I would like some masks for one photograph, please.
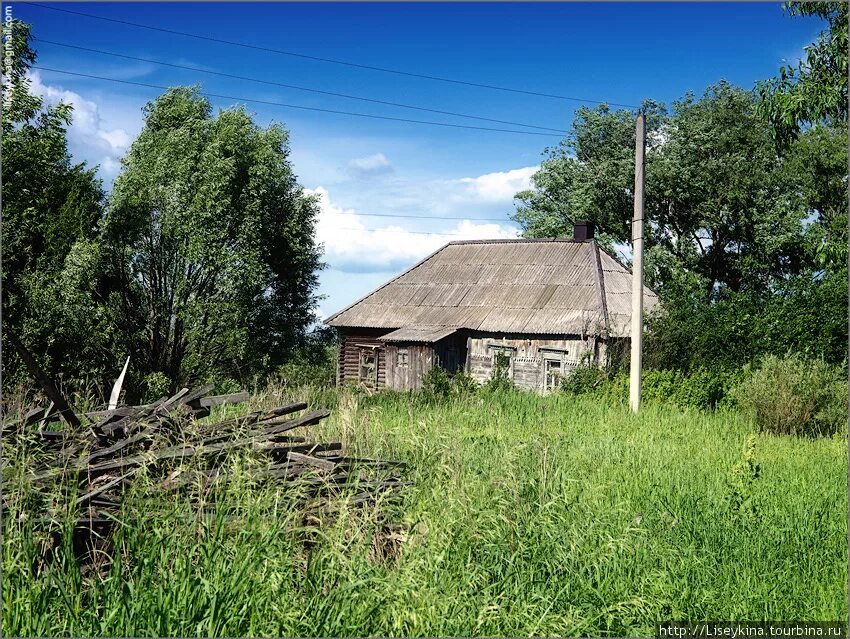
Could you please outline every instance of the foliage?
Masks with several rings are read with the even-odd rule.
[[[758,509],[755,502],[756,488],[755,483],[760,476],[761,466],[755,461],[756,443],[755,435],[749,435],[746,440],[741,459],[732,466],[727,481],[728,492],[727,502],[733,518],[744,518],[749,524],[758,513]]]
[[[422,377],[422,390],[426,397],[433,398],[445,398],[449,396],[451,392],[451,380],[445,369],[439,366],[432,366],[428,370]]]
[[[758,369],[752,371],[733,391],[739,407],[752,416],[761,430],[772,434],[816,436],[833,434],[847,428],[848,388],[846,375],[837,367],[831,366],[822,360],[807,360],[794,353],[784,357],[766,356]]]
[[[494,361],[491,375],[484,385],[484,387],[487,391],[496,393],[514,389],[515,385],[510,377],[510,356],[503,352],[497,350],[494,357]]]
[[[562,381],[560,387],[563,391],[571,395],[580,395],[593,392],[599,389],[609,378],[605,371],[597,366],[591,365],[582,365],[576,367],[565,376]]]
[[[336,385],[336,377],[339,349],[331,332],[326,330],[316,329],[308,337],[306,344],[297,350],[290,360],[277,369],[277,376],[285,386],[298,386],[327,387]]]
[[[805,57],[797,62],[796,66],[787,65],[780,68],[779,76],[758,83],[757,90],[761,98],[760,111],[773,125],[778,141],[785,145],[807,124],[846,122],[848,98],[848,3],[843,1],[799,2],[786,2],[785,7],[791,16],[815,16],[827,21],[827,29],[820,33],[816,41],[805,47]]]
[[[769,126],[757,116],[752,93],[723,82],[709,87],[699,99],[689,93],[673,104],[671,113],[658,104],[646,104],[648,130],[645,207],[649,223],[645,226],[647,283],[661,292],[684,278],[699,286],[707,297],[727,289],[760,288],[776,278],[799,272],[808,257],[801,251],[802,219],[809,214],[805,202],[788,203],[790,188],[786,188]],[[576,219],[585,218],[598,223],[605,243],[630,241],[633,210],[634,150],[634,117],[628,110],[611,111],[605,106],[578,109],[571,132],[556,149],[547,149],[547,158],[532,179],[534,188],[517,194],[518,210],[514,218],[524,227],[526,236],[567,235]]]
[[[455,395],[467,395],[475,393],[479,388],[479,384],[470,374],[463,370],[458,370],[451,377],[452,390]]]
[[[151,403],[164,396],[168,395],[171,385],[171,381],[165,374],[160,371],[155,371],[148,374],[143,380],[144,390],[143,401],[146,403]]]
[[[699,293],[670,295],[662,309],[647,321],[647,335],[644,345],[645,363],[648,368],[673,369],[688,373],[701,367],[722,370],[736,369],[765,354],[780,354],[793,350],[814,358],[822,358],[831,363],[840,364],[846,356],[848,298],[846,269],[842,271],[803,275],[786,280],[770,291],[728,292],[712,303]]]
[[[360,491],[347,489],[331,511],[313,509],[309,516],[277,490],[245,486],[251,454],[233,468],[213,514],[201,515],[207,502],[194,491],[170,496],[151,481],[127,504],[114,545],[106,551],[113,562],[108,570],[82,575],[72,552],[72,529],[57,531],[66,542],[49,571],[33,571],[33,558],[50,527],[38,509],[19,519],[15,509],[2,518],[3,636],[656,636],[658,619],[847,619],[847,441],[842,438],[799,439],[755,435],[746,445],[754,424],[732,412],[701,414],[650,403],[636,416],[625,405],[563,394],[510,393],[455,398],[451,401],[412,405],[409,394],[379,393],[353,401],[338,390],[340,406],[322,426],[322,438],[344,441],[353,456],[399,460],[408,463],[400,503],[365,506],[348,500]],[[32,472],[26,456],[3,438],[4,497],[27,495],[8,476]],[[304,399],[318,408],[331,394],[308,395],[290,387],[284,395],[251,399],[256,409]],[[392,562],[375,557],[383,523],[399,524]],[[748,501],[759,508],[754,518],[734,506]],[[195,470],[187,461],[175,460],[175,469]]]
[[[2,155],[3,159],[2,290],[3,321],[5,326],[15,331],[50,376],[80,379],[102,375],[116,359],[111,350],[111,337],[106,314],[97,304],[98,247],[95,241],[104,195],[94,169],[72,162],[67,143],[67,128],[72,120],[72,108],[69,104],[45,105],[43,99],[31,93],[27,72],[37,58],[30,44],[30,26],[19,21],[12,21],[12,67],[4,70],[7,90],[11,87],[11,101],[3,116]],[[27,378],[16,357],[7,352],[4,358],[4,387],[20,383]]]
[[[160,370],[177,386],[213,376],[242,380],[284,363],[301,343],[313,318],[318,252],[312,237],[317,205],[298,185],[289,163],[288,133],[277,124],[262,130],[242,108],[225,109],[213,117],[210,103],[193,88],[173,88],[145,107],[145,127],[130,149],[111,194],[103,233],[111,302],[120,321],[121,343],[142,376]]]

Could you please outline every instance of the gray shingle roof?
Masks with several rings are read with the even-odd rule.
[[[436,334],[438,327],[459,327],[490,332],[554,334],[604,334],[606,322],[610,336],[628,336],[631,318],[631,273],[592,241],[514,239],[452,242],[355,303],[328,318],[325,322],[332,326],[421,330]],[[657,305],[657,296],[644,286],[644,304],[647,311]]]

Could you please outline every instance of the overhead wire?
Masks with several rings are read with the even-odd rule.
[[[357,117],[453,128],[549,137],[562,137],[561,134],[468,125],[403,118],[330,109],[263,100],[252,98],[198,91],[199,94],[208,97],[232,100],[310,111]],[[161,85],[125,80],[103,76],[33,65],[33,69],[98,80],[163,90],[167,90],[171,87]]]
[[[566,130],[512,121],[498,119],[401,103],[354,95],[335,92],[246,76],[206,69],[123,54],[66,43],[59,42],[39,37],[34,38],[41,43],[136,61],[212,75],[301,91],[390,106],[489,122],[530,128],[559,133],[564,135],[568,133]]]
[[[474,82],[421,73],[406,71],[307,54],[198,34],[186,32],[78,11],[26,1],[20,4],[124,25],[175,35],[266,52],[355,68],[453,84],[506,92],[584,103],[603,104],[630,109],[638,109],[638,106],[595,99],[582,98],[491,84]]]

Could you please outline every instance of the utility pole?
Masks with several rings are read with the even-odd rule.
[[[632,299],[630,377],[630,407],[633,412],[638,412],[640,406],[641,390],[643,323],[643,249],[644,209],[645,157],[646,140],[645,117],[643,113],[639,113],[636,122],[634,213],[632,227],[633,262],[632,267]]]

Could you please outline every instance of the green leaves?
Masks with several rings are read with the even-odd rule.
[[[847,121],[848,61],[848,3],[840,2],[789,2],[784,6],[791,16],[817,16],[827,21],[828,28],[820,34],[815,42],[805,47],[805,56],[794,66],[782,66],[778,76],[758,83],[757,92],[761,99],[758,107],[761,115],[771,122],[777,142],[785,148],[808,124],[839,124]]]
[[[213,117],[211,107],[195,88],[173,88],[145,108],[146,126],[128,153],[124,170],[115,183],[104,228],[112,278],[125,287],[118,304],[128,322],[123,331],[125,346],[146,376],[161,371],[176,385],[208,379],[242,379],[282,362],[302,340],[312,319],[319,254],[312,237],[317,204],[303,195],[289,164],[286,130],[276,125],[262,130],[242,108],[226,109]]]

